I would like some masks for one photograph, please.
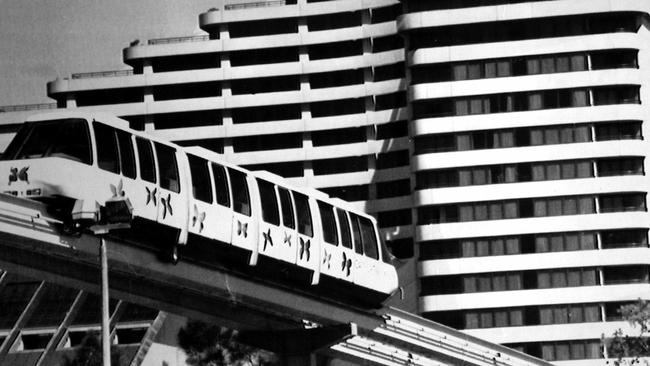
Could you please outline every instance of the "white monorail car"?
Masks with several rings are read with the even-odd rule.
[[[365,305],[378,305],[398,288],[397,274],[388,252],[380,239],[374,218],[355,209],[342,200],[330,198],[320,191],[289,186],[281,177],[268,173],[250,172],[223,161],[218,154],[199,147],[184,148],[128,128],[128,122],[112,116],[97,113],[59,112],[31,117],[18,132],[4,153],[0,166],[8,175],[8,179],[0,182],[0,191],[20,197],[44,201],[59,212],[69,224],[73,207],[92,217],[108,199],[124,196],[131,203],[133,216],[131,230],[120,234],[137,243],[153,247],[174,262],[180,258],[218,264],[247,272],[255,272],[266,278],[274,278],[337,298],[361,300]]]

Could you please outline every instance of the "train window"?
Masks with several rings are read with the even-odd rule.
[[[115,173],[119,173],[118,151],[116,138],[114,129],[107,125],[95,121],[93,124],[95,135],[97,151],[98,167],[104,170]]]
[[[355,252],[359,254],[363,254],[363,247],[361,237],[361,232],[357,215],[351,214],[350,215],[354,245]]]
[[[155,148],[158,159],[158,167],[160,174],[160,187],[177,193],[180,192],[180,184],[178,170],[175,153],[175,149],[159,143],[154,143]]]
[[[156,171],[151,143],[147,140],[140,137],[136,137],[136,144],[138,152],[138,157],[140,165],[140,176],[143,180],[154,183],[156,182]]]
[[[263,220],[268,223],[279,226],[280,220],[278,209],[278,205],[276,196],[274,186],[273,184],[264,180],[257,179],[259,190],[261,202],[262,216]]]
[[[293,208],[290,193],[287,189],[278,187],[279,196],[280,196],[281,209],[283,225],[288,228],[295,229],[295,224]]]
[[[216,199],[218,204],[223,206],[230,207],[230,200],[228,188],[228,182],[226,172],[224,167],[218,164],[212,163],[212,169],[214,177],[215,188],[216,194]]]
[[[364,254],[369,257],[375,259],[379,258],[377,246],[375,227],[370,219],[363,217],[358,217],[359,223],[360,223],[361,233],[364,250]]]
[[[298,220],[298,233],[311,237],[313,236],[313,229],[310,209],[309,206],[308,197],[302,194],[295,192],[293,192],[294,199],[296,207],[296,211]]]
[[[117,130],[116,129],[118,142],[122,174],[129,178],[136,178],[136,173],[135,160],[131,136],[128,132]]]
[[[352,242],[350,230],[349,223],[346,212],[343,210],[337,208],[336,210],[338,218],[339,223],[339,227],[341,235],[341,242],[344,247],[351,249],[352,247]]]
[[[212,192],[207,161],[201,158],[187,154],[189,163],[192,182],[192,190],[194,198],[203,202],[212,203]]]
[[[60,157],[88,164],[92,163],[89,133],[87,124],[84,119],[63,119],[50,121],[25,123],[20,129],[15,137],[5,151],[2,158],[4,160],[26,159],[46,157],[50,156],[55,157]]]
[[[318,205],[320,214],[323,231],[323,239],[327,242],[338,246],[338,236],[334,214],[332,206],[328,204],[318,201]]]
[[[232,191],[233,207],[234,211],[244,215],[251,216],[250,198],[245,173],[229,168],[229,173]]]

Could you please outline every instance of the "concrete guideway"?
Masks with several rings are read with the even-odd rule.
[[[474,337],[397,309],[387,308],[372,311],[361,309],[300,293],[289,288],[262,282],[227,270],[182,260],[176,265],[161,262],[152,250],[109,237],[107,241],[111,296],[166,311],[217,323],[241,331],[245,343],[286,355],[289,364],[307,364],[311,354],[323,354],[365,365],[552,365],[547,362]],[[61,234],[60,222],[50,216],[44,204],[0,194],[0,268],[25,274],[33,277],[99,293],[99,237],[84,233],[78,237]]]

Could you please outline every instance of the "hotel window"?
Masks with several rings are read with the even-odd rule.
[[[580,197],[571,196],[567,197],[561,197],[513,200],[482,202],[435,206],[425,206],[418,208],[418,225],[429,224],[491,220],[567,215],[588,214],[596,213],[595,209],[594,198],[586,196]]]
[[[600,340],[574,340],[572,341],[565,341],[541,344],[541,357],[548,361],[576,360],[585,359],[595,359],[602,358],[602,348]]]
[[[460,240],[461,252],[462,257],[489,256],[507,255],[520,253],[519,240],[513,236],[509,238],[500,238],[470,239]]]
[[[594,88],[593,91],[593,95],[594,105],[598,106],[600,105],[623,104],[640,104],[639,90],[639,86],[629,85],[631,86],[625,86]]]
[[[598,176],[607,176],[630,175],[644,175],[643,162],[643,158],[637,157],[623,157],[621,158],[616,158],[598,159],[597,164]]]
[[[591,59],[591,70],[626,68],[638,68],[637,50],[616,49],[612,50],[546,55],[537,55],[522,57],[496,59],[476,60],[452,63],[439,63],[415,66],[411,69],[412,83],[416,84],[438,82],[457,81],[489,78],[543,74],[585,71],[589,69],[587,59]]]
[[[595,140],[598,141],[618,140],[633,139],[643,139],[642,135],[641,122],[639,121],[616,121],[618,122],[600,123],[595,125]]]
[[[610,230],[601,232],[601,244],[603,249],[610,249],[632,247],[648,247],[648,229],[625,229],[623,230]]]
[[[520,326],[524,325],[524,312],[523,308],[518,308],[514,309],[500,309],[488,310],[466,311],[464,314],[464,329],[488,328],[497,327]]]
[[[572,268],[568,269],[559,269],[536,271],[536,284],[535,288],[541,289],[571,287],[584,286],[593,286],[598,285],[598,271],[594,268]]]
[[[627,301],[629,302],[611,302],[605,303],[604,309],[605,311],[605,321],[622,321],[624,320],[623,316],[621,312],[621,307],[626,306],[633,305],[636,303]]]
[[[551,198],[545,198],[533,199],[533,208],[535,217],[555,216],[564,215],[591,214],[596,213],[593,197],[555,197]]]
[[[628,49],[626,50],[618,50],[598,52],[591,54],[591,66],[593,70],[621,68],[638,68],[638,50]]]
[[[603,277],[604,285],[632,284],[635,283],[649,283],[648,266],[638,265],[630,265],[628,266],[612,266],[603,268]]]
[[[524,289],[523,284],[523,276],[521,272],[504,272],[500,273],[488,273],[473,275],[469,275],[463,276],[463,293],[485,292],[496,291],[505,291],[520,290]]]
[[[476,96],[427,100],[420,100],[413,103],[413,115],[415,119],[424,118],[433,118],[449,116],[459,116],[481,114],[513,112],[518,111],[528,111],[548,109],[582,107],[589,106],[589,89],[561,89],[557,90],[545,90],[504,94],[482,95]],[[639,86],[607,86],[593,89],[594,105],[601,105],[635,103],[639,103]]]
[[[589,161],[564,161],[562,162],[556,162],[534,163],[532,165],[532,181],[538,181],[568,179],[584,178],[593,177],[593,164]]]
[[[618,193],[620,194],[601,195],[599,198],[600,213],[620,212],[637,211],[646,211],[645,193]]]
[[[541,145],[547,145],[567,143],[572,143],[591,142],[591,131],[588,125],[575,125],[573,126],[560,126],[538,127],[530,129],[530,145],[534,146]]]
[[[540,234],[534,236],[534,253],[587,250],[592,250],[596,249],[596,233],[592,232],[570,232],[566,233]]]
[[[592,322],[597,322],[601,321],[600,310],[600,306],[596,304],[570,304],[568,305],[564,305],[544,306],[539,308],[540,325],[575,323]]]

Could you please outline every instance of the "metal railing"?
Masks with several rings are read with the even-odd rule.
[[[94,78],[113,77],[133,75],[133,70],[113,70],[111,71],[88,72],[84,73],[75,73],[71,74],[71,79],[79,79]]]
[[[179,43],[192,42],[197,42],[209,40],[209,35],[199,35],[197,36],[192,36],[172,37],[166,38],[150,39],[147,41],[148,45],[167,44]]]
[[[229,4],[224,6],[224,10],[234,10],[250,8],[270,7],[277,6],[281,6],[286,4],[286,0],[271,0],[267,1],[261,1],[245,3],[235,4]]]
[[[57,109],[57,103],[40,103],[38,104],[12,105],[4,106],[0,106],[0,113],[7,112],[25,111],[38,110]]]

